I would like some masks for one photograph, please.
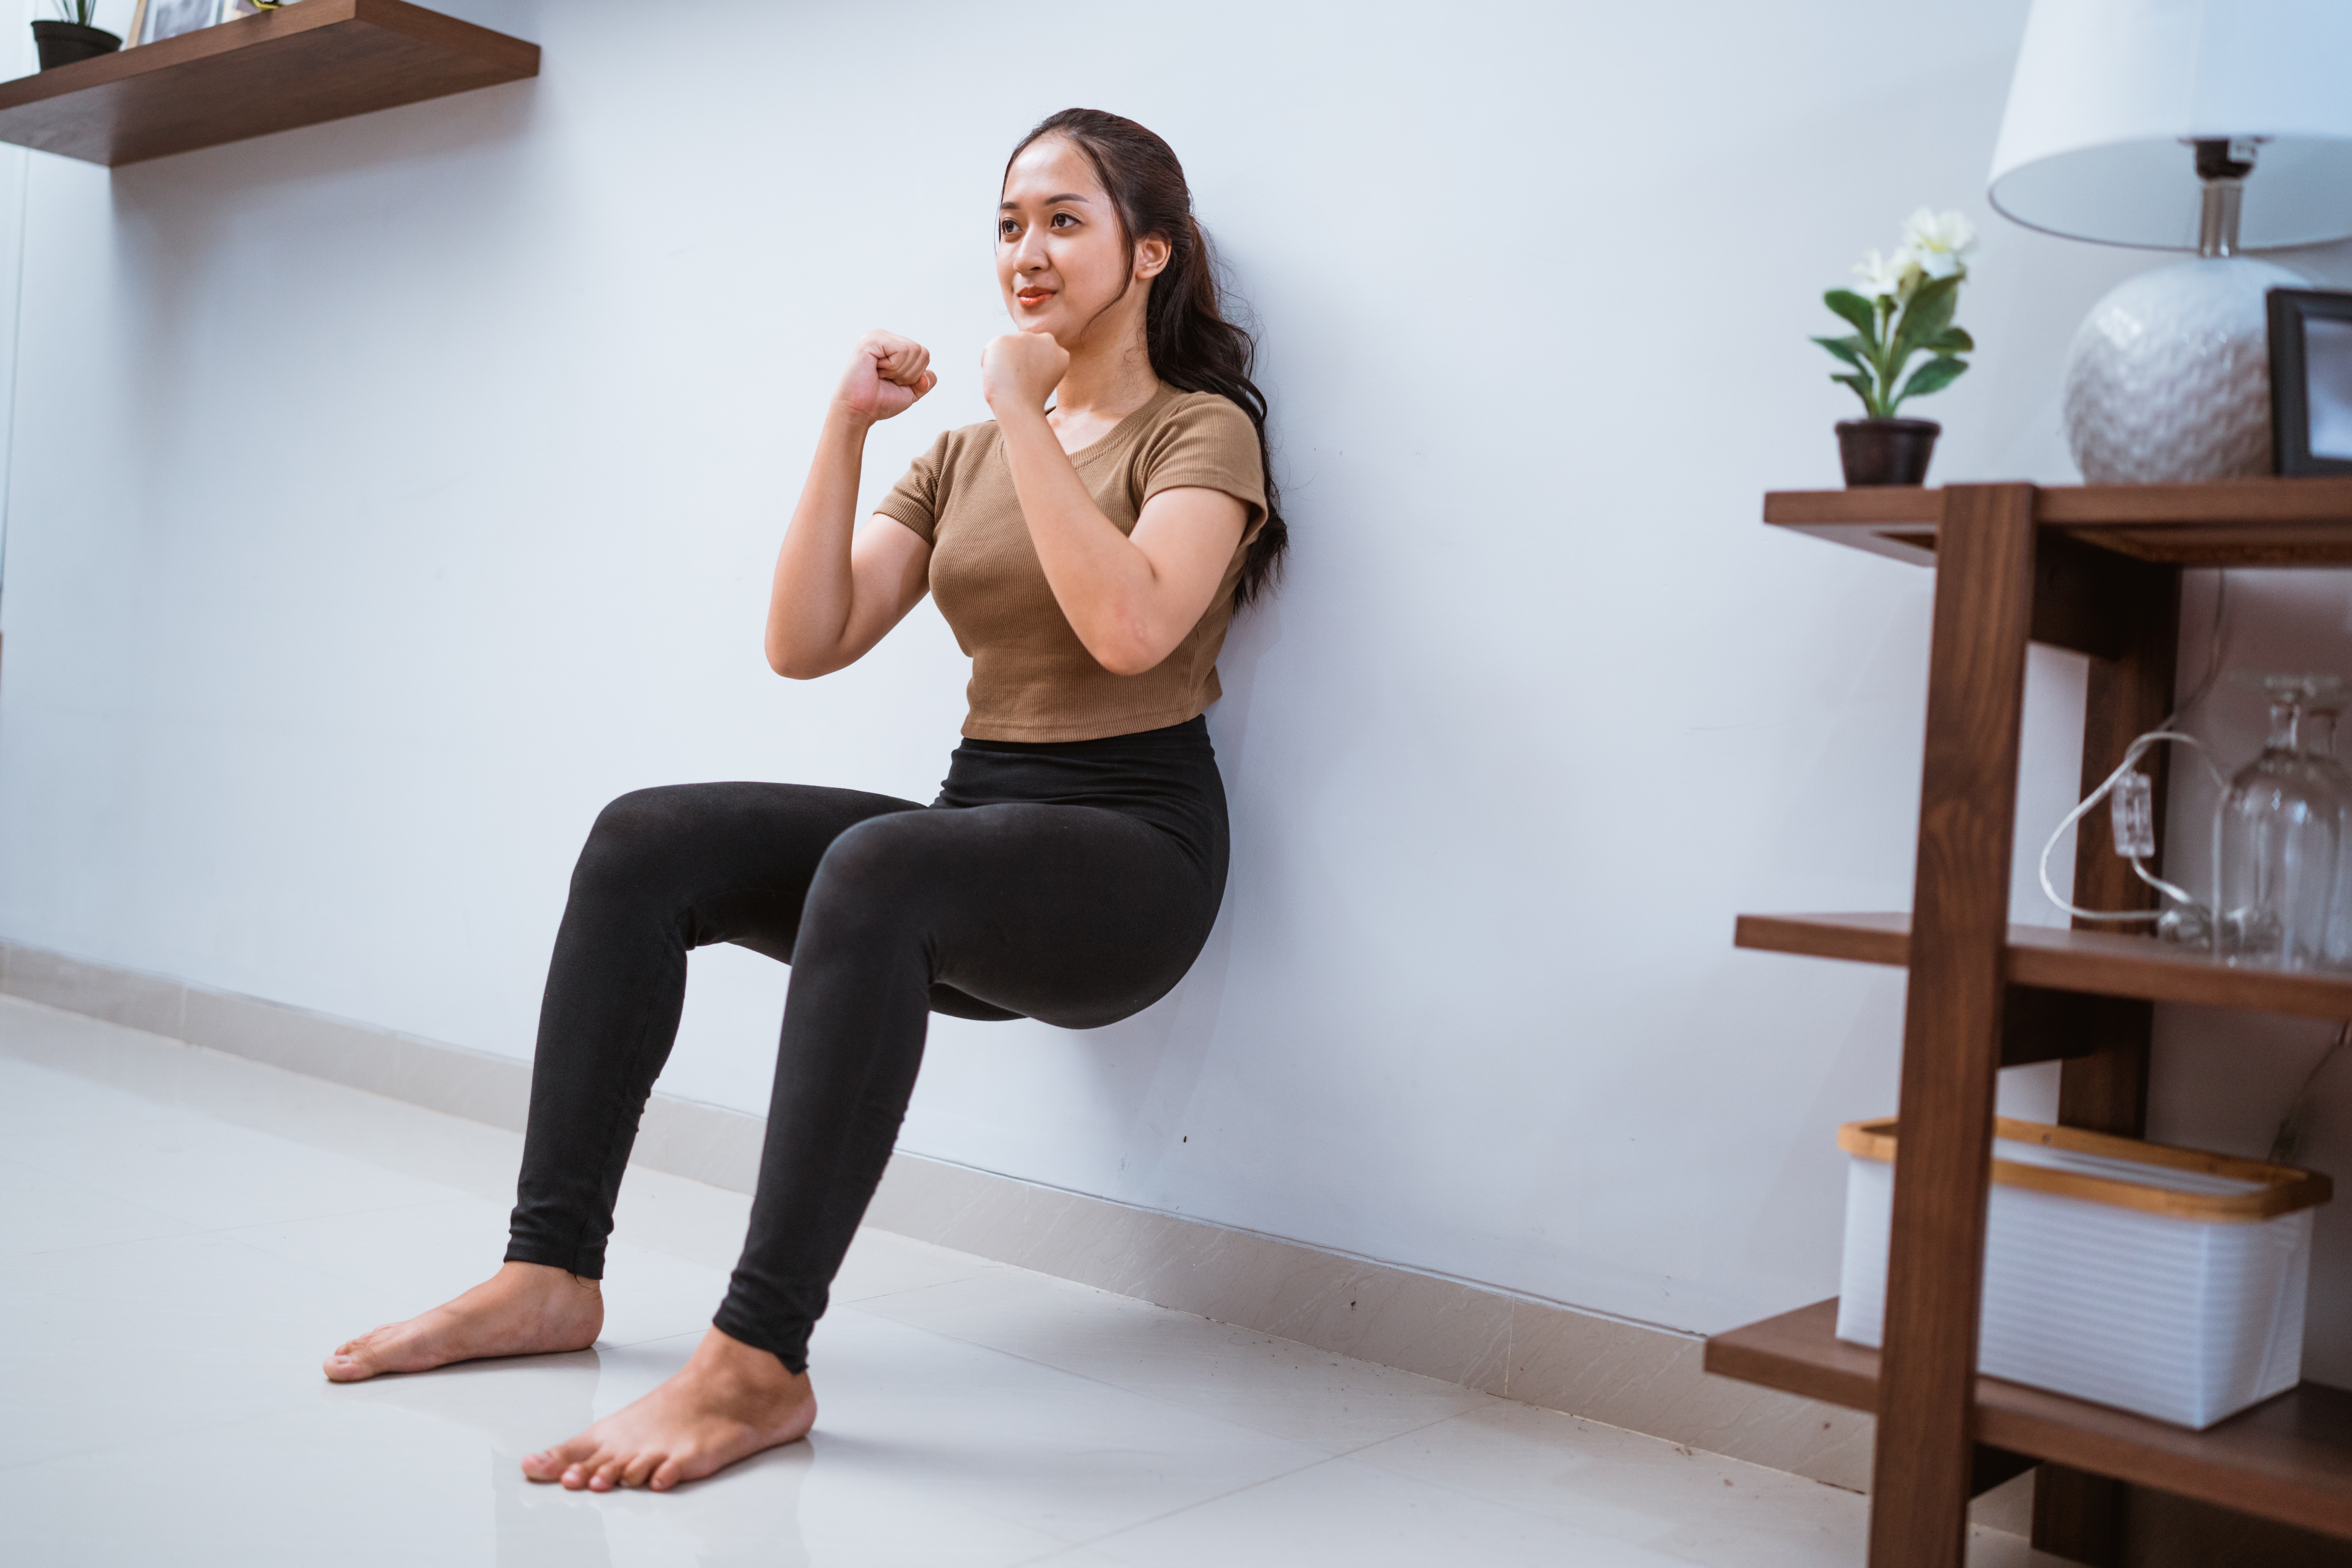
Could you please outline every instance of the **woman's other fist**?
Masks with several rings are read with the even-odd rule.
[[[835,394],[835,402],[853,416],[868,424],[889,418],[904,412],[937,384],[937,374],[929,369],[929,351],[911,340],[877,328],[862,337]]]

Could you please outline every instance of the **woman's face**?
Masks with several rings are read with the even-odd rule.
[[[1073,349],[1092,330],[1139,333],[1149,280],[1167,264],[1168,246],[1155,237],[1129,249],[1116,210],[1089,161],[1074,143],[1062,136],[1047,136],[1032,142],[1015,157],[1007,174],[998,221],[997,268],[1008,311],[1019,331],[1050,333],[1065,349]]]

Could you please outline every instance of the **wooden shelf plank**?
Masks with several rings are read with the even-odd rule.
[[[2204,952],[2139,936],[2011,924],[2004,961],[2004,977],[2012,984],[2057,990],[2336,1020],[2352,1019],[2352,974],[2286,973],[2229,965]],[[1736,925],[1735,944],[1745,948],[1901,967],[1909,963],[1910,918],[1902,913],[1740,915]]]
[[[2043,487],[2035,491],[2036,524],[2105,551],[2147,561],[2185,564],[2339,565],[2352,563],[2352,478],[2252,479],[2209,484]],[[1939,489],[1887,487],[1844,490],[1770,492],[1765,500],[1766,522],[1915,563],[1932,564],[1942,497]]]
[[[299,4],[0,84],[0,141],[113,167],[533,77],[539,72],[539,47],[400,0],[302,0]]]
[[[1979,1443],[2341,1537],[2352,1538],[2352,1394],[2310,1383],[2200,1433],[1987,1377],[1978,1383],[1975,1436]],[[1834,1338],[1836,1301],[1830,1300],[1708,1339],[1704,1355],[1706,1371],[1859,1410],[1876,1410],[1879,1353]]]

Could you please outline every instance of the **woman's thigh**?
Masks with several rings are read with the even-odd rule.
[[[729,782],[653,787],[617,797],[599,815],[574,874],[573,893],[616,897],[659,918],[676,919],[687,947],[732,942],[783,962],[791,957],[810,886],[828,848],[845,830],[880,816],[924,810],[918,803],[858,791],[784,784]]]
[[[806,926],[856,941],[919,938],[929,953],[931,983],[1009,1012],[1074,1028],[1101,1027],[1149,1006],[1181,979],[1207,938],[1223,891],[1167,834],[1124,814],[1097,807],[1018,803],[891,815],[845,830],[827,851],[807,904]]]

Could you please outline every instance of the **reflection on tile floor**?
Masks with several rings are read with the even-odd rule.
[[[447,1298],[495,1267],[519,1141],[514,1135],[9,998],[0,998],[0,1501],[8,1561],[44,1564],[481,1564],[612,1568],[682,1564],[1133,1568],[1318,1564],[1700,1564],[1726,1568],[1860,1564],[1866,1510],[1853,1494],[875,1231],[862,1233],[814,1347],[822,1416],[814,1438],[673,1494],[573,1495],[524,1482],[518,1458],[635,1398],[683,1363],[719,1296],[745,1222],[746,1198],[655,1172],[632,1171],[610,1262],[607,1335],[593,1350],[337,1388],[320,1380],[320,1355],[351,1332]],[[1982,1531],[1970,1551],[1980,1568],[2042,1563],[2014,1537]]]

